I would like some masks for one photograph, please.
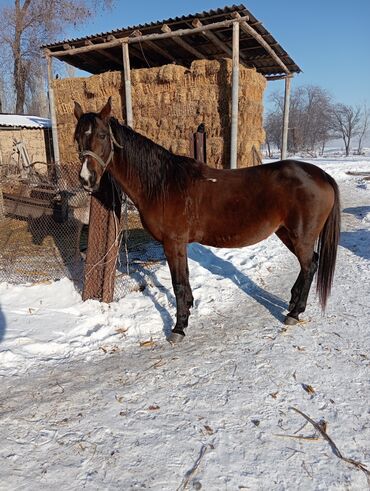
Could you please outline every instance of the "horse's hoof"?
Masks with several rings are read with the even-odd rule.
[[[284,324],[287,325],[292,326],[297,324],[299,321],[299,320],[295,318],[288,315],[285,317]]]
[[[171,332],[171,334],[167,337],[167,341],[171,344],[178,344],[182,342],[185,336],[184,332],[182,335],[180,332]]]

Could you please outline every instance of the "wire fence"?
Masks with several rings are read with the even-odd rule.
[[[21,169],[12,162],[2,162],[0,170],[0,280],[12,283],[44,283],[67,277],[73,281],[77,289],[81,292],[83,285],[88,235],[90,204],[90,196],[80,188],[78,177],[80,163],[66,163],[57,167],[40,163]],[[117,238],[120,242],[115,275],[114,299],[118,299],[133,290],[142,290],[164,257],[162,245],[157,242],[143,229],[138,212],[131,202],[125,198],[122,202],[121,218],[117,227]],[[104,267],[103,257],[98,267]]]

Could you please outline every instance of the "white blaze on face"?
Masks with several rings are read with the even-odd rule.
[[[87,165],[87,159],[85,159],[82,165],[81,171],[80,172],[80,176],[84,181],[89,182],[90,172]]]
[[[87,159],[86,157],[82,165],[82,167],[80,173],[80,177],[87,183],[89,183],[90,173],[87,163]],[[89,136],[92,132],[92,129],[91,124],[87,131],[85,131],[85,135]]]

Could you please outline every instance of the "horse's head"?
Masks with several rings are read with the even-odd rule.
[[[101,178],[107,167],[113,158],[114,152],[114,138],[109,123],[111,112],[111,96],[108,101],[99,113],[84,113],[79,103],[75,101],[74,113],[77,120],[77,124],[74,136],[78,146],[80,160],[82,165],[79,176],[82,185],[86,191],[91,192],[96,191],[99,187]]]

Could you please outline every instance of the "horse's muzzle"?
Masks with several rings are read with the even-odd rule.
[[[79,177],[80,182],[83,188],[90,193],[94,191],[98,188],[96,181],[97,181],[97,176],[95,171],[90,171],[88,178],[85,177],[80,174]]]

